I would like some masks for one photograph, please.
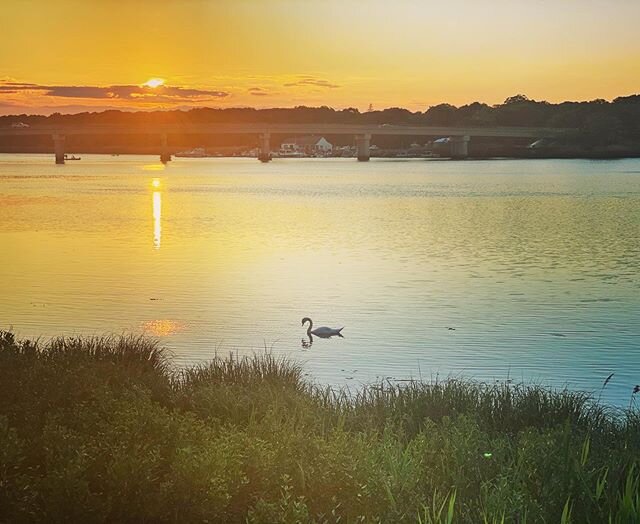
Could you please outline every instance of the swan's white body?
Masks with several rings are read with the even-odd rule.
[[[334,336],[344,337],[341,332],[345,327],[339,328],[332,328],[323,326],[313,329],[313,323],[311,319],[307,317],[302,319],[302,325],[309,321],[309,325],[307,331],[307,335],[313,335],[317,336],[321,338],[328,338]]]

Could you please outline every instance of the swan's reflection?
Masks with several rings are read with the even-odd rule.
[[[152,196],[153,216],[153,243],[155,248],[159,249],[161,245],[161,219],[162,197],[160,191],[154,191]]]
[[[314,337],[311,333],[307,333],[308,339],[302,338],[301,341],[301,347],[304,349],[309,349],[313,345]],[[316,334],[317,338],[330,339],[334,337],[344,338],[344,336],[339,333],[337,334],[330,334]]]

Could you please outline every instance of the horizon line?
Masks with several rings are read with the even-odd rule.
[[[611,99],[598,98],[579,100],[565,100],[558,102],[550,102],[546,100],[537,100],[521,94],[512,95],[500,103],[491,104],[477,100],[460,105],[444,102],[432,105],[423,110],[412,110],[399,105],[393,105],[382,108],[362,111],[356,106],[337,107],[326,105],[305,105],[264,107],[248,106],[233,106],[229,107],[211,106],[196,106],[168,108],[157,107],[148,109],[128,107],[117,108],[109,107],[93,110],[87,109],[79,111],[63,113],[57,110],[47,114],[43,113],[12,113],[0,114],[0,118],[15,117],[48,117],[56,115],[65,116],[72,116],[82,114],[101,114],[109,112],[134,113],[158,113],[185,112],[204,110],[224,111],[243,110],[264,111],[306,109],[320,109],[324,108],[338,112],[352,109],[361,114],[381,112],[393,109],[405,110],[413,114],[426,113],[429,109],[445,105],[458,109],[476,104],[493,108],[505,105],[511,98],[522,97],[524,102],[553,105],[572,104],[585,104],[597,102],[614,103],[620,99],[640,97],[640,92],[626,95],[621,95]]]

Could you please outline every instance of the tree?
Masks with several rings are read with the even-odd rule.
[[[509,97],[504,101],[503,105],[507,105],[518,104],[532,101],[525,95],[519,94],[513,96]]]
[[[431,106],[425,113],[425,121],[430,124],[435,125],[442,125],[446,126],[450,125],[454,125],[458,122],[457,109],[455,106],[448,104],[440,104],[435,106]]]

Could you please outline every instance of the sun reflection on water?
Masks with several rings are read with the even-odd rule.
[[[145,171],[164,171],[165,169],[165,165],[161,163],[154,163],[152,164],[146,164],[142,166],[142,170]]]
[[[186,327],[185,323],[168,319],[156,319],[143,322],[141,325],[141,329],[146,333],[154,336],[161,337],[169,336],[183,331]]]
[[[152,196],[153,233],[153,243],[155,249],[159,249],[161,245],[161,235],[162,229],[161,225],[162,207],[162,196],[161,191],[153,191]],[[159,179],[154,179],[151,185],[155,188],[160,188],[160,183]]]

